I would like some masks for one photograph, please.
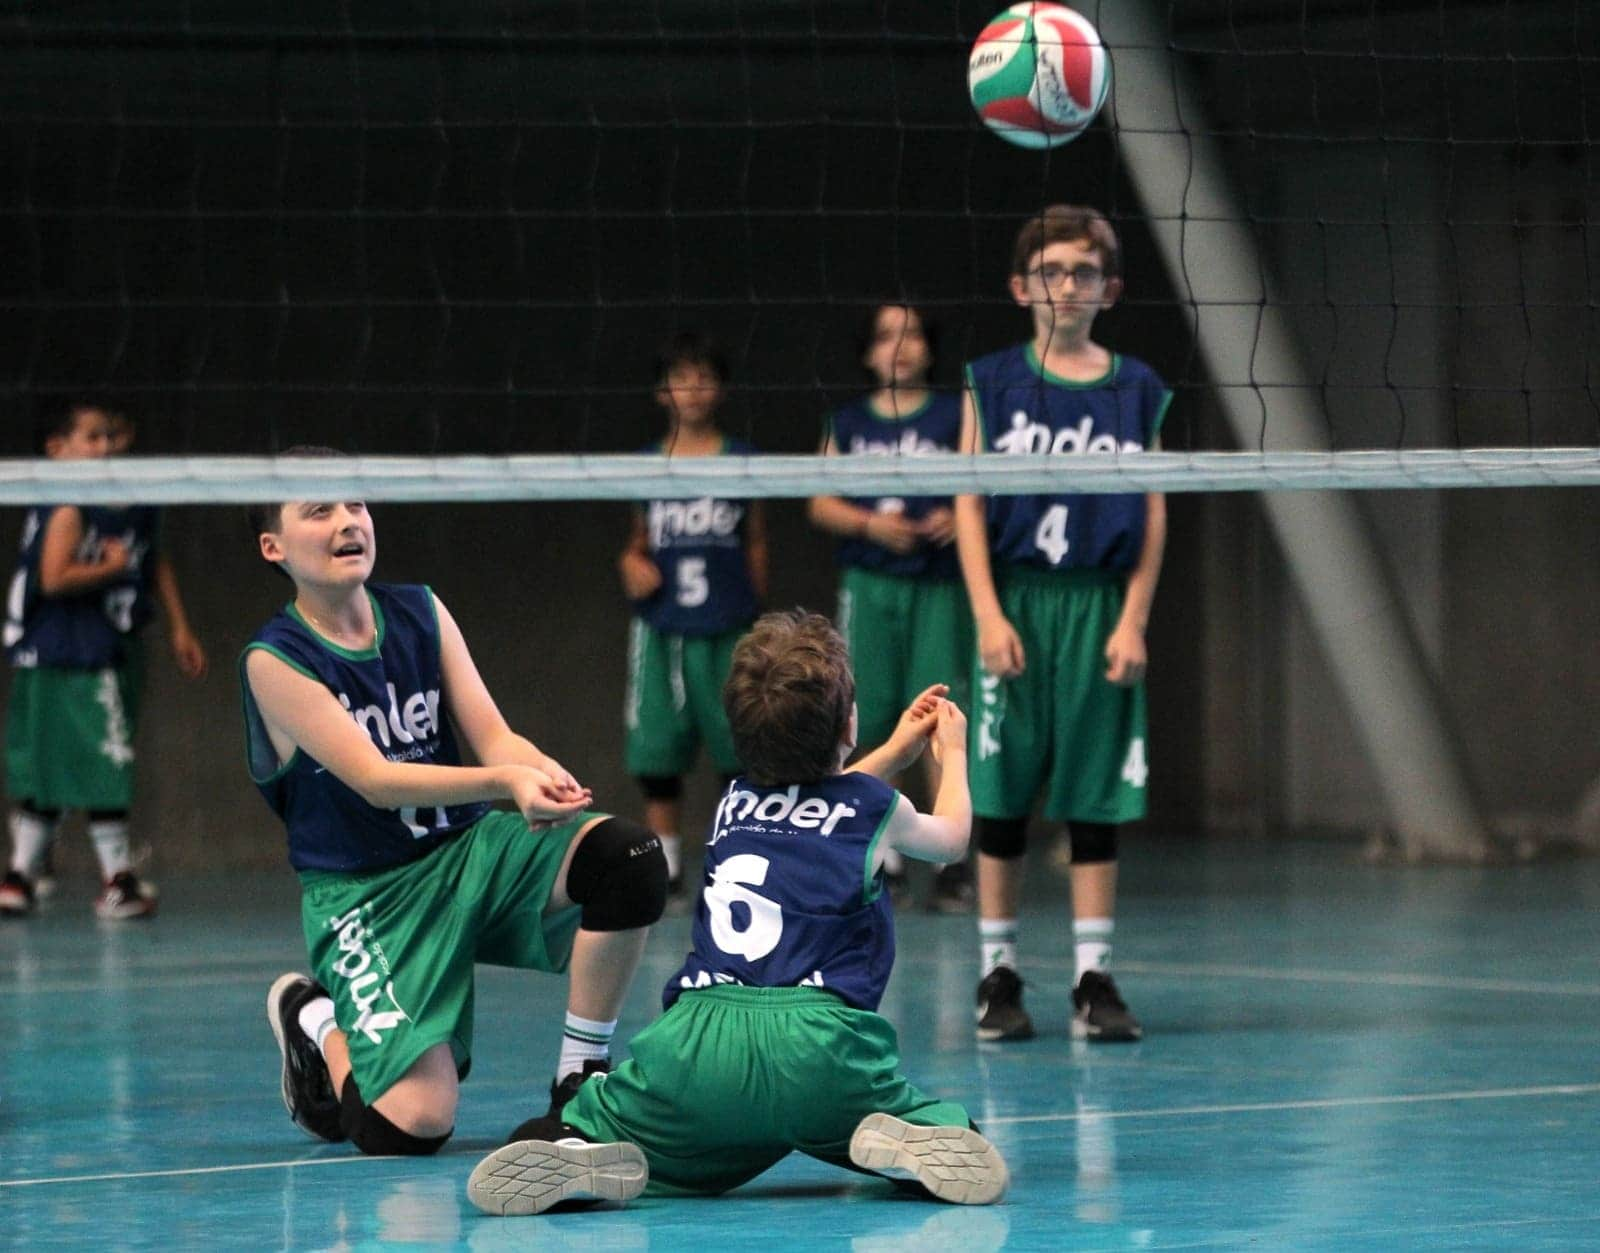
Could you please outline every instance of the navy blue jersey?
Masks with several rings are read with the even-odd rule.
[[[960,397],[955,393],[931,392],[926,402],[914,412],[894,419],[880,415],[865,396],[837,409],[829,418],[829,428],[836,450],[842,454],[917,456],[949,453],[958,449],[961,421]],[[897,554],[864,538],[843,538],[836,547],[839,565],[896,575],[953,579],[960,575],[954,545],[923,545],[908,554]],[[951,508],[950,497],[851,497],[851,502],[868,510],[900,513],[911,521],[919,520],[936,507]]]
[[[1115,354],[1108,374],[1091,382],[1073,382],[1045,372],[1030,343],[977,359],[966,366],[967,383],[976,406],[982,451],[1014,455],[1050,455],[1140,451],[1152,447],[1172,396],[1150,367],[1135,359]],[[1145,533],[1146,501],[1142,494],[1077,494],[991,495],[986,506],[990,549],[1000,562],[1049,569],[1088,569],[1125,573],[1137,565]]]
[[[683,990],[728,983],[765,987],[817,986],[832,991],[853,1007],[875,1011],[883,994],[894,960],[893,916],[881,873],[873,871],[874,850],[900,797],[893,788],[870,775],[852,771],[817,783],[784,788],[756,786],[740,776],[730,784],[717,809],[705,854],[705,886],[692,931],[692,952],[663,990],[664,1007],[670,1007]]]
[[[19,549],[19,560],[8,591],[3,639],[12,665],[19,667],[39,666],[91,670],[120,664],[126,658],[128,639],[150,619],[159,511],[153,506],[78,506],[84,529],[73,560],[90,564],[99,560],[107,540],[119,540],[129,552],[129,566],[111,580],[95,588],[71,596],[45,597],[39,587],[39,563],[46,526],[57,505],[31,508],[25,517]]]
[[[705,497],[689,500],[651,500],[643,506],[649,554],[660,570],[663,584],[650,597],[635,603],[635,612],[650,626],[665,633],[699,636],[715,635],[748,625],[758,614],[758,600],[751,580],[746,551],[749,502]],[[725,438],[722,455],[749,455],[754,449],[741,442]]]
[[[467,828],[491,808],[487,803],[385,810],[374,807],[301,749],[286,764],[280,763],[244,673],[249,650],[263,648],[328,688],[389,760],[449,766],[462,764],[453,733],[441,710],[442,681],[439,626],[431,590],[424,586],[368,585],[376,623],[375,647],[359,652],[340,648],[315,633],[291,604],[274,616],[251,640],[240,660],[249,770],[267,802],[287,825],[290,862],[297,870],[370,871],[416,860]]]

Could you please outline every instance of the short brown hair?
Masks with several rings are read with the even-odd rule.
[[[1101,213],[1090,207],[1055,203],[1046,207],[1026,220],[1015,239],[1011,274],[1024,277],[1027,273],[1031,258],[1054,242],[1087,242],[1098,251],[1107,278],[1121,277],[1121,249],[1115,230]]]
[[[797,609],[764,614],[736,646],[723,696],[736,753],[750,781],[765,786],[814,783],[837,771],[839,745],[847,733],[855,696],[855,685],[845,641],[826,617]]]
[[[252,540],[267,532],[278,533],[282,524],[281,510],[287,501],[255,502],[246,506],[245,518]],[[278,456],[295,457],[333,458],[346,457],[351,454],[331,447],[315,445],[296,445],[282,451]]]

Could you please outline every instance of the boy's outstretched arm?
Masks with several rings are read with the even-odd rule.
[[[589,794],[562,765],[508,725],[484,683],[458,624],[438,596],[433,598],[440,629],[441,667],[444,689],[442,703],[475,756],[486,766],[530,766],[548,775],[566,799],[589,798]]]
[[[187,678],[200,678],[207,672],[207,656],[188,622],[175,571],[169,559],[162,554],[155,557],[154,586],[168,625],[170,645],[180,672]]]
[[[1020,637],[1004,614],[996,592],[990,558],[984,502],[981,496],[964,495],[955,497],[954,507],[957,553],[977,629],[980,660],[989,673],[1006,679],[1023,673],[1025,657]],[[961,447],[963,453],[974,456],[979,450],[977,414],[972,394],[963,397]]]
[[[848,772],[868,773],[890,784],[920,758],[937,726],[937,710],[940,699],[947,695],[949,686],[935,683],[920,693],[902,713],[893,731],[884,743],[865,753],[848,767]]]
[[[246,656],[245,673],[252,694],[281,759],[287,761],[295,749],[303,750],[373,806],[382,809],[469,803],[481,800],[511,799],[531,825],[566,819],[582,811],[586,803],[566,799],[548,773],[530,766],[508,765],[465,767],[389,761],[324,685],[263,648],[251,648]]]
[[[130,555],[125,545],[115,538],[102,541],[98,560],[90,562],[80,561],[76,555],[84,533],[82,514],[76,506],[61,506],[52,511],[46,525],[40,549],[39,568],[39,592],[46,597],[64,597],[94,590],[128,570]]]
[[[972,825],[972,813],[967,774],[967,720],[960,710],[950,701],[939,698],[930,747],[942,768],[941,783],[930,814],[919,813],[904,796],[900,798],[882,842],[914,859],[943,863],[959,862],[966,856]]]

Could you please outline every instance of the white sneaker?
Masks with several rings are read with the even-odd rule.
[[[625,1201],[640,1195],[648,1180],[648,1164],[641,1149],[627,1142],[590,1143],[575,1139],[558,1141],[528,1140],[510,1143],[485,1157],[473,1171],[466,1186],[470,1201],[485,1213],[508,1216],[538,1214],[565,1200]]]
[[[858,1167],[891,1177],[913,1179],[938,1199],[958,1204],[981,1205],[997,1202],[1008,1187],[1009,1173],[1001,1154],[983,1137],[971,1128],[947,1126],[934,1127],[915,1125],[885,1113],[873,1113],[862,1120],[852,1136],[849,1147],[850,1160]]]

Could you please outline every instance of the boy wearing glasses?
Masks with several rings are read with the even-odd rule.
[[[1065,823],[1070,843],[1075,965],[1073,1036],[1093,1042],[1134,1041],[1143,1033],[1108,972],[1114,914],[1118,825],[1143,817],[1146,807],[1145,631],[1161,566],[1167,522],[1161,494],[1058,494],[956,498],[957,547],[978,635],[971,759],[983,976],[977,991],[979,1040],[1029,1039],[1033,1034],[1017,969],[1018,915],[1028,814],[1042,789],[1044,816]],[[1153,449],[1172,394],[1147,364],[1104,348],[1090,337],[1094,318],[1121,296],[1120,248],[1113,227],[1093,208],[1052,204],[1028,220],[1017,235],[1007,289],[1032,317],[1030,341],[967,364],[962,449],[1026,457]]]

